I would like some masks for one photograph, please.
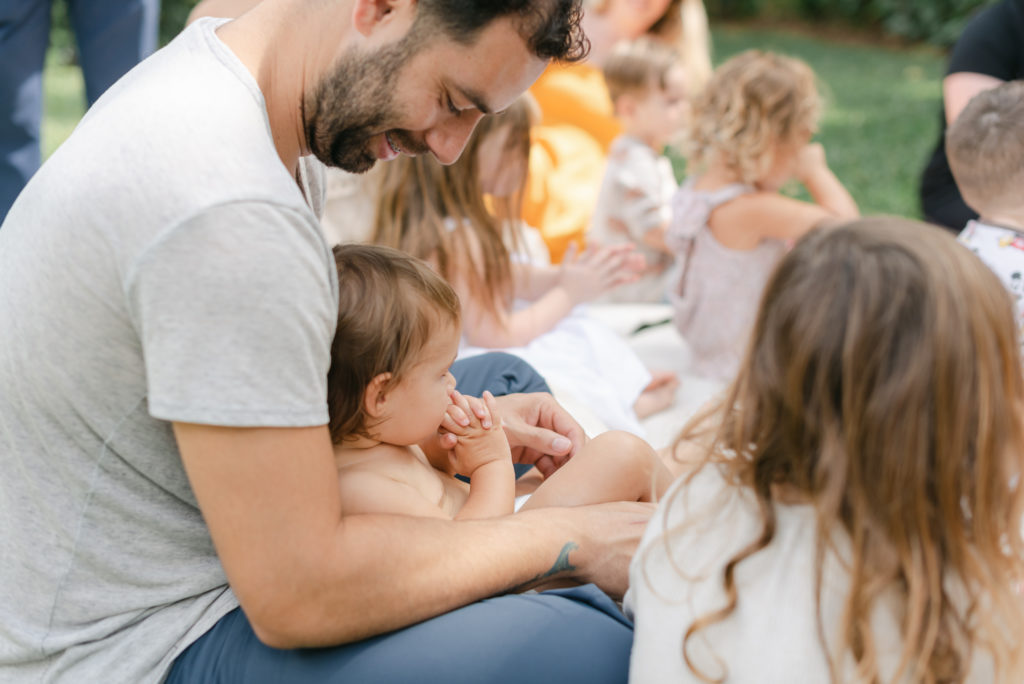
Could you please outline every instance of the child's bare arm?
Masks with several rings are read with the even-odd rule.
[[[859,217],[859,211],[855,201],[827,164],[824,147],[819,143],[809,143],[798,153],[796,177],[807,189],[817,204],[838,219],[852,219]]]
[[[474,305],[471,293],[467,293],[470,299],[464,301],[464,333],[471,344],[491,348],[523,346],[551,329],[577,305],[590,300],[619,285],[636,280],[644,266],[642,256],[634,252],[632,244],[590,248],[577,258],[572,247],[560,266],[554,268],[554,278],[550,269],[540,268],[537,276],[553,284],[526,308],[513,312],[507,311],[500,307],[497,315],[490,315],[484,308]],[[533,277],[529,271],[521,269],[516,272],[522,277]]]
[[[457,442],[451,453],[452,471],[470,477],[470,491],[465,503],[455,516],[456,520],[488,518],[511,514],[513,510],[515,491],[515,478],[511,457],[511,451],[497,412],[497,407],[490,392],[485,392],[483,400],[467,397],[453,390],[452,395],[452,407],[459,407],[468,419],[468,425],[462,425],[453,419],[450,412],[442,426],[457,437]],[[472,407],[480,404],[487,408],[484,420],[477,416],[482,412]]]

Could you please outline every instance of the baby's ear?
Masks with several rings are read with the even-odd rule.
[[[387,395],[385,389],[392,376],[391,372],[385,372],[377,375],[371,381],[364,392],[363,403],[363,407],[366,414],[373,418],[381,418],[387,401]]]

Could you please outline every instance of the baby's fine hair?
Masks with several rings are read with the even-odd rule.
[[[339,443],[346,437],[357,434],[370,436],[363,401],[365,391],[375,377],[383,373],[392,374],[385,387],[393,387],[416,362],[418,353],[441,324],[458,325],[460,320],[459,300],[452,288],[424,262],[392,248],[374,245],[346,244],[334,247],[339,289],[339,309],[337,326],[331,349],[331,364],[327,378],[329,425],[332,441]]]
[[[605,62],[603,73],[611,101],[616,104],[621,96],[628,94],[644,94],[655,88],[665,89],[669,72],[674,68],[681,68],[680,58],[673,49],[661,42],[648,38],[642,38],[617,44]]]
[[[946,149],[950,166],[957,184],[967,203],[981,214],[1003,210],[1020,210],[1024,205],[1024,81],[1012,81],[981,92],[973,97],[946,132]]]
[[[728,60],[716,69],[706,87],[697,95],[692,104],[693,112],[686,148],[690,162],[698,165],[718,160],[738,174],[743,183],[752,184],[771,167],[773,146],[796,141],[800,135],[816,132],[821,104],[814,73],[804,61],[769,52],[748,50]]]
[[[849,657],[855,661],[859,681],[963,682],[975,647],[984,643],[1000,668],[999,682],[1021,682],[1023,661],[1018,642],[1024,626],[1024,599],[1014,588],[1024,570],[1020,522],[1024,513],[1020,454],[1024,452],[1024,389],[1011,298],[994,273],[946,232],[920,222],[880,216],[809,232],[782,260],[766,286],[745,359],[734,383],[716,408],[693,419],[680,438],[710,443],[704,467],[720,467],[726,480],[744,487],[756,500],[764,522],[761,536],[730,560],[723,582],[728,605],[695,621],[687,633],[687,642],[699,631],[728,617],[745,598],[735,582],[735,567],[772,543],[779,490],[811,506],[816,516],[818,569],[835,530],[844,529],[850,540],[850,585],[841,624],[824,626],[843,638],[829,655],[833,669]],[[902,597],[898,672],[883,675],[878,653],[892,645],[875,643],[871,619],[876,607],[894,595]],[[822,576],[817,576],[820,606]]]

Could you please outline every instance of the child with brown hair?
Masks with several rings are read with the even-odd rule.
[[[596,207],[587,237],[589,243],[608,244],[632,243],[647,262],[638,280],[606,293],[602,299],[617,302],[660,302],[665,300],[666,277],[673,260],[672,251],[665,245],[665,234],[671,214],[671,199],[678,187],[670,160],[662,154],[664,147],[679,135],[687,107],[685,71],[676,53],[664,45],[649,38],[619,44],[604,63],[603,73],[615,113],[624,131],[612,142]]]
[[[817,127],[820,103],[813,72],[803,61],[753,49],[732,58],[716,69],[710,82],[693,103],[694,117],[690,127],[688,164],[701,171],[687,180],[674,197],[672,222],[666,240],[678,257],[669,282],[669,301],[673,304],[675,324],[692,349],[694,374],[725,381],[734,376],[768,275],[785,252],[787,243],[823,222],[857,217],[856,203],[827,165],[823,146],[809,141]],[[791,178],[801,182],[814,201],[806,202],[781,195],[778,190]]]
[[[503,112],[483,118],[458,162],[445,167],[429,156],[399,158],[388,164],[382,173],[372,242],[394,247],[427,261],[453,286],[461,301],[464,339],[460,357],[488,349],[502,349],[525,359],[562,392],[586,391],[575,397],[607,427],[643,434],[639,419],[669,406],[674,400],[678,381],[672,373],[650,373],[622,338],[598,321],[580,312],[576,307],[624,283],[632,282],[642,264],[629,244],[600,247],[567,258],[559,265],[537,264],[516,253],[520,238],[520,199],[525,179],[534,106],[526,95]]]
[[[1024,681],[1024,595],[1019,591],[1024,572],[1022,461],[1024,441],[1024,387],[1011,301],[995,275],[943,230],[905,219],[875,218],[817,230],[798,241],[768,281],[740,373],[720,402],[688,424],[674,446],[679,468],[687,473],[666,495],[634,557],[626,606],[636,615],[631,682],[904,682],[1014,684]]]
[[[346,244],[334,248],[339,284],[339,316],[328,377],[330,428],[338,470],[343,514],[390,513],[459,519],[496,517],[513,513],[516,485],[510,450],[493,397],[486,392],[481,400],[460,395],[450,371],[460,340],[460,307],[457,295],[426,263],[393,249],[372,245]],[[584,443],[567,462],[541,483],[523,505],[524,509],[618,501],[653,501],[666,489],[672,478],[651,447],[638,437],[625,432],[606,432]],[[436,434],[442,429],[457,437],[451,452],[437,452]],[[457,473],[469,478],[469,484],[455,477]]]
[[[946,152],[949,164],[965,202],[981,216],[977,220],[970,220],[958,238],[993,269],[1013,295],[1016,306],[1018,331],[1024,331],[1024,197],[1021,193],[1024,188],[1024,81],[1012,81],[975,95],[946,133]]]

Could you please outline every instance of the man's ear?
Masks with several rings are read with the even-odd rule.
[[[355,0],[352,18],[353,27],[364,36],[368,36],[378,27],[391,21],[404,12],[416,12],[416,0]]]
[[[363,407],[366,414],[372,418],[377,419],[383,415],[386,405],[388,397],[385,388],[392,376],[391,372],[387,372],[376,375],[371,381],[364,392],[363,401]]]

